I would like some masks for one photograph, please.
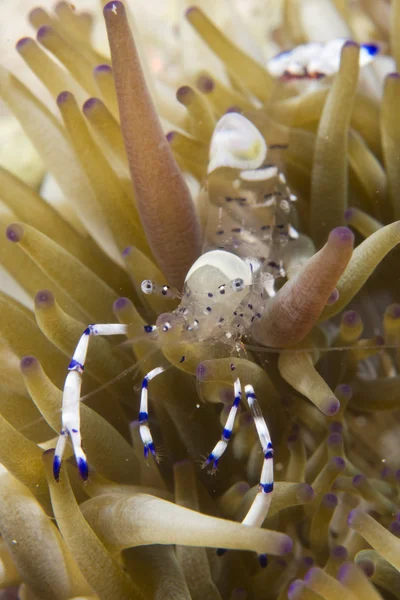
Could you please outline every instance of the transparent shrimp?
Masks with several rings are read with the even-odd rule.
[[[288,240],[297,238],[298,234],[291,224],[291,205],[297,199],[290,191],[283,174],[276,165],[268,162],[269,148],[263,136],[253,123],[241,114],[231,112],[223,116],[218,123],[211,140],[208,176],[209,216],[205,234],[205,251],[192,266],[187,274],[182,293],[166,285],[145,280],[142,284],[143,293],[180,298],[180,304],[174,311],[160,315],[155,324],[145,326],[144,331],[155,339],[169,363],[194,375],[199,364],[209,356],[211,344],[214,357],[233,357],[237,354],[241,338],[248,335],[255,320],[261,318],[267,299],[275,294],[275,281],[285,275],[284,252]],[[62,427],[55,451],[53,467],[54,477],[58,482],[62,458],[68,437],[71,442],[81,477],[85,480],[89,477],[89,468],[82,444],[80,429],[80,399],[82,378],[90,339],[94,336],[128,335],[128,326],[121,324],[91,324],[83,332],[70,363],[64,388],[61,420]],[[215,470],[230,440],[239,406],[245,400],[254,421],[264,458],[257,495],[243,521],[245,525],[261,526],[267,515],[273,489],[273,445],[266,421],[260,409],[252,383],[235,378],[234,384],[234,399],[220,438],[206,459],[204,466],[212,465]],[[158,366],[147,373],[142,382],[140,398],[139,429],[146,459],[150,454],[158,458],[149,423],[148,395],[151,390],[151,381],[162,374],[168,367]],[[266,556],[259,559],[262,565],[266,565]]]
[[[284,51],[273,57],[267,62],[267,69],[272,76],[278,78],[285,80],[308,79],[318,79],[335,74],[339,69],[341,51],[347,40],[342,38],[338,38],[325,42],[312,42],[300,45],[292,49]],[[380,49],[378,45],[373,43],[360,44],[360,68],[370,64],[379,53]]]

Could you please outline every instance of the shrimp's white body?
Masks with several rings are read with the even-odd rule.
[[[254,321],[260,318],[268,298],[274,294],[274,283],[277,276],[283,275],[282,250],[290,238],[297,235],[288,218],[291,202],[296,199],[287,187],[285,178],[276,166],[265,164],[268,148],[263,136],[253,124],[240,114],[230,113],[223,116],[217,124],[210,146],[209,187],[211,217],[207,229],[207,243],[214,244],[214,248],[200,256],[187,273],[182,294],[167,287],[147,280],[142,283],[142,291],[147,294],[155,293],[182,298],[180,304],[173,312],[160,315],[155,324],[146,326],[144,331],[158,340],[160,347],[171,363],[194,374],[197,366],[185,353],[181,357],[182,348],[201,347],[202,343],[219,342],[229,356],[234,352],[240,337],[249,333]],[[120,324],[92,324],[83,332],[69,366],[63,394],[62,428],[56,447],[53,468],[55,480],[59,479],[62,457],[68,436],[71,441],[81,477],[87,480],[89,472],[86,457],[81,445],[79,404],[82,377],[90,337],[97,335],[119,335],[128,333],[128,326]],[[244,397],[242,397],[242,383],[237,377],[234,383],[234,399],[223,429],[221,438],[209,454],[204,466],[210,465],[215,469],[230,440],[239,406],[244,398],[255,423],[264,458],[258,493],[243,522],[247,525],[261,526],[268,512],[273,488],[273,446],[267,425],[250,382],[244,382]],[[149,425],[148,406],[148,393],[151,380],[166,370],[160,366],[149,372],[143,379],[141,392],[139,422],[145,457],[151,454],[158,459]],[[221,189],[235,189],[238,196],[221,195]],[[221,230],[221,221],[228,225],[227,231]],[[266,565],[266,556],[261,556],[260,563]],[[215,240],[219,241],[219,247],[215,248]]]

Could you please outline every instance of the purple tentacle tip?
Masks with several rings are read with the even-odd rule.
[[[362,483],[366,481],[366,477],[362,474],[358,474],[354,476],[352,481],[353,485],[357,487],[358,486],[362,484]]]
[[[29,37],[22,37],[16,44],[16,49],[18,50],[30,42],[34,41]]]
[[[287,554],[293,551],[293,543],[292,539],[287,536],[286,535],[286,539],[283,541],[281,549],[281,554]]]
[[[348,551],[347,550],[344,546],[338,545],[332,548],[332,554],[335,558],[342,559],[346,559],[348,555]]]
[[[350,527],[353,524],[355,519],[356,519],[358,511],[356,510],[358,509],[354,509],[348,514],[347,523]]]
[[[342,458],[338,456],[337,456],[332,459],[332,460],[335,466],[339,469],[344,469],[345,467],[345,460]]]
[[[41,290],[36,294],[35,299],[35,303],[36,305],[45,304],[53,304],[54,302],[54,296],[51,291],[47,290]]]
[[[400,304],[394,304],[390,306],[387,311],[390,317],[394,319],[396,319],[400,318]]]
[[[396,72],[392,72],[394,73],[389,73],[387,76],[388,79],[400,79],[400,73]]]
[[[72,98],[72,94],[68,91],[64,91],[60,93],[57,98],[57,104],[59,105],[67,101],[71,98]]]
[[[207,367],[202,363],[199,363],[196,369],[196,377],[198,380],[202,380],[206,375],[207,371]]]
[[[339,297],[339,291],[335,288],[329,297],[327,301],[327,305],[329,306],[334,304],[338,301]]]
[[[375,571],[375,565],[373,561],[369,559],[364,559],[357,562],[357,564],[362,570],[367,577],[370,578],[374,575]]]
[[[333,229],[329,237],[334,237],[338,239],[339,241],[344,242],[353,242],[354,240],[354,235],[351,230],[347,227],[338,227],[334,229]]]
[[[318,571],[318,568],[316,567],[312,567],[312,568],[308,570],[304,576],[304,580],[305,582],[309,582]]]
[[[122,255],[125,258],[130,254],[132,247],[133,246],[129,246],[123,250]]]
[[[325,507],[330,508],[332,509],[336,507],[338,503],[338,498],[335,494],[331,493],[326,493],[322,500],[322,501]]]
[[[42,25],[37,31],[37,39],[39,40],[47,34],[53,31],[53,29],[52,27],[47,25]]]
[[[346,563],[339,568],[338,575],[339,582],[340,581],[342,581],[347,578],[347,577],[354,566],[354,564]]]
[[[287,591],[287,593],[289,600],[292,600],[296,593],[297,592],[302,590],[304,586],[304,582],[303,581],[298,579],[298,580],[293,581],[290,585]]]
[[[340,408],[340,404],[339,400],[335,397],[331,397],[333,398],[328,399],[326,414],[330,416],[335,415],[339,410]]]
[[[396,537],[400,537],[400,522],[396,520],[391,523],[389,527],[390,532],[396,536]]]
[[[201,75],[197,80],[197,87],[204,93],[209,93],[214,89],[215,85],[214,81],[209,77],[205,75]]]
[[[97,105],[102,104],[101,100],[97,98],[93,97],[85,101],[82,108],[83,112],[89,111],[92,108]]]
[[[355,311],[349,310],[351,311],[346,311],[343,315],[342,319],[343,323],[349,326],[353,326],[360,323],[361,321],[359,314]]]
[[[20,366],[21,370],[27,369],[34,365],[36,362],[37,364],[37,360],[35,357],[31,356],[26,356],[22,358],[20,362]]]
[[[17,243],[18,242],[22,239],[24,231],[23,226],[20,225],[16,223],[14,223],[7,227],[6,232],[6,236],[9,241]]]
[[[126,11],[125,10],[123,3],[118,0],[117,0],[110,2],[105,5],[103,11],[104,13],[108,12],[112,12],[116,15],[120,10]]]
[[[337,393],[345,395],[350,397],[352,394],[352,388],[350,385],[346,384],[339,384],[336,389]]]
[[[349,208],[345,211],[344,216],[345,221],[348,221],[353,217],[354,213],[354,208]]]
[[[115,311],[121,310],[122,309],[129,303],[129,299],[124,297],[119,297],[114,303],[113,307]]]
[[[344,45],[344,47],[359,47],[359,44],[352,40],[347,40]]]
[[[195,11],[199,9],[195,6],[189,6],[185,12],[185,16],[188,17]]]
[[[102,65],[98,65],[94,68],[94,72],[96,73],[107,72],[112,72],[112,69],[110,65],[106,64],[100,64]]]
[[[333,434],[341,434],[343,430],[343,424],[339,421],[335,421],[331,423],[330,422],[329,429],[330,433]],[[338,439],[334,440],[333,439],[331,443],[338,443],[341,441]]]
[[[167,141],[170,143],[172,142],[175,136],[176,132],[172,131],[171,131],[167,133],[166,136]]]
[[[340,444],[342,440],[342,436],[340,432],[334,432],[329,435],[327,440],[327,444],[331,446],[331,445],[335,445]]]

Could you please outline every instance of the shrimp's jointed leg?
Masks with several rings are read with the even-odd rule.
[[[65,448],[68,436],[70,437],[79,472],[83,480],[87,480],[88,476],[88,468],[86,456],[82,448],[80,428],[80,401],[82,378],[90,337],[99,335],[103,336],[122,335],[126,335],[128,331],[128,326],[123,324],[94,324],[87,327],[80,338],[68,368],[68,374],[65,381],[63,393],[62,408],[62,426],[55,450],[53,465],[53,472],[55,480],[58,481],[60,472],[62,458]]]
[[[260,479],[259,490],[248,512],[243,520],[243,524],[257,527],[261,527],[267,515],[270,506],[273,487],[273,448],[269,431],[256,397],[253,387],[246,384],[245,389],[246,398],[253,417],[264,456],[263,466]],[[261,566],[266,566],[267,557],[260,554],[259,558]]]
[[[152,379],[166,370],[166,367],[157,367],[148,373],[144,378],[142,383],[139,418],[139,431],[144,447],[144,456],[147,460],[149,450],[157,461],[157,456],[152,436],[148,423],[148,384]]]
[[[215,446],[207,458],[203,465],[203,469],[212,463],[212,473],[214,473],[217,469],[219,461],[226,449],[231,436],[242,395],[240,380],[237,378],[234,383],[234,400],[227,418],[220,441]]]

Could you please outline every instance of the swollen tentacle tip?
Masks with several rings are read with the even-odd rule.
[[[215,86],[215,83],[212,78],[206,75],[201,75],[197,78],[196,82],[196,86],[201,92],[205,94],[210,93],[214,90]]]
[[[341,395],[345,396],[350,399],[353,393],[352,387],[350,385],[346,384],[342,383],[344,384],[339,384],[336,389],[336,393]]]
[[[346,563],[342,565],[339,569],[337,577],[338,577],[339,581],[344,582],[346,582],[350,577],[351,579],[352,572],[358,567],[353,563]]]
[[[348,514],[347,523],[350,527],[355,521],[359,513],[359,511],[358,509],[354,509]]]
[[[178,101],[184,104],[186,104],[188,100],[192,97],[193,97],[194,93],[193,89],[189,86],[187,85],[186,85],[179,87],[176,93],[176,97]]]
[[[133,246],[127,246],[122,252],[122,257],[124,258],[128,257],[132,250]]]
[[[259,555],[258,556],[258,560],[261,567],[262,568],[266,568],[268,565],[268,559],[266,554],[261,554]]]
[[[89,476],[89,471],[87,461],[82,457],[78,457],[77,462],[78,470],[83,481],[87,481],[87,480]]]
[[[328,416],[332,416],[336,414],[339,410],[340,408],[340,404],[339,400],[335,397],[330,397],[325,400],[325,410],[322,412]]]
[[[326,304],[328,305],[332,305],[336,303],[338,301],[339,297],[339,292],[336,287],[329,297]]]
[[[352,482],[355,487],[359,487],[360,486],[366,481],[366,477],[362,474],[358,474],[353,477]]]
[[[166,138],[169,144],[170,143],[173,141],[173,140],[177,132],[171,131],[166,134]]]
[[[344,218],[346,222],[350,221],[354,215],[355,210],[353,209],[355,208],[347,208],[344,214]]]
[[[197,12],[199,12],[199,8],[196,6],[191,6],[187,8],[185,12],[185,17],[189,19],[192,16]]]
[[[17,51],[18,51],[23,47],[29,43],[33,42],[32,38],[28,37],[24,37],[17,41],[15,48],[16,46]]]
[[[327,445],[330,446],[339,444],[342,440],[342,435],[339,433],[341,432],[334,432],[330,434],[327,439]]]
[[[314,578],[319,572],[319,571],[318,567],[313,567],[309,569],[304,576],[304,581],[307,582],[311,582]]]
[[[371,559],[364,558],[359,561],[357,561],[357,565],[364,573],[368,578],[372,578],[375,573],[376,568],[374,563]]]
[[[23,237],[24,233],[24,228],[21,224],[17,223],[14,223],[7,227],[6,232],[6,236],[9,241],[17,243],[21,241]]]
[[[352,40],[347,40],[343,46],[343,48],[350,47],[359,47],[359,44],[356,42]]]
[[[55,299],[53,293],[49,290],[41,290],[36,294],[35,299],[35,307],[40,308],[49,308],[53,306],[55,302]]]
[[[33,369],[38,368],[39,364],[39,361],[33,356],[26,356],[21,359],[20,364],[20,368],[22,372],[26,372]]]
[[[48,25],[42,25],[37,31],[37,40],[40,41],[44,37],[53,31],[53,28]]]
[[[101,100],[97,98],[93,97],[92,97],[85,101],[85,102],[82,107],[83,113],[85,113],[89,111],[93,108],[99,105],[103,104]]]
[[[313,489],[310,484],[304,483],[300,483],[298,486],[296,493],[297,499],[301,502],[305,504],[305,503],[309,503],[313,501],[315,494]]]
[[[114,302],[113,307],[114,312],[119,312],[117,311],[121,310],[127,306],[130,302],[130,301],[128,298],[124,297],[120,297]]]
[[[355,326],[361,324],[361,318],[359,314],[355,311],[349,310],[351,311],[346,311],[343,315],[342,319],[343,323],[349,326]]]
[[[338,504],[338,499],[337,495],[332,493],[327,493],[329,494],[325,494],[322,500],[322,503],[324,507],[328,508],[333,510]]]
[[[354,235],[351,230],[347,227],[337,227],[330,232],[329,237],[329,241],[335,241],[342,242],[348,244],[354,244]]]
[[[344,459],[338,456],[337,456],[333,458],[332,461],[333,466],[339,470],[343,470],[345,468],[346,464]]]
[[[196,378],[200,381],[202,381],[206,376],[207,372],[207,368],[203,363],[199,363],[196,368],[196,374],[195,372]]]
[[[68,91],[62,91],[58,96],[56,100],[58,106],[72,99],[73,97],[72,93]]]
[[[305,586],[305,585],[303,581],[298,579],[294,581],[290,584],[288,588],[287,593],[289,600],[294,600],[297,596],[297,594],[301,592]]]
[[[400,319],[400,304],[392,304],[386,309],[385,314],[386,315],[392,319]]]
[[[114,1],[112,1],[108,3],[104,6],[103,11],[104,15],[111,12],[115,15],[116,15],[122,11],[125,13],[125,8],[123,3],[118,0]]]
[[[397,521],[393,521],[389,526],[389,531],[395,536],[400,538],[400,522]]]
[[[112,68],[110,65],[106,64],[99,64],[101,65],[97,65],[94,69],[94,73],[100,73],[105,72],[110,73],[112,72]]]
[[[400,73],[396,72],[392,72],[387,75],[386,79],[400,79]]]

